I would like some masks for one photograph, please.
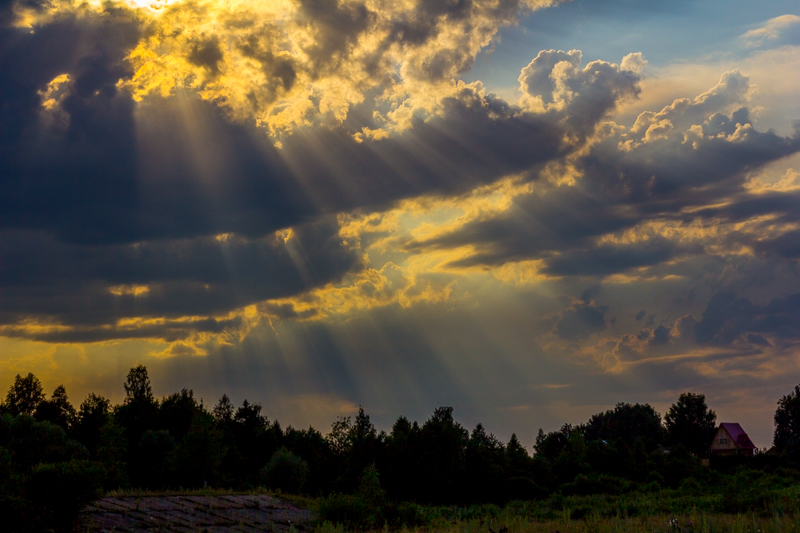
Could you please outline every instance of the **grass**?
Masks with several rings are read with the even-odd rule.
[[[781,516],[763,517],[756,513],[731,515],[719,513],[689,513],[674,515],[605,518],[598,516],[589,516],[582,519],[572,519],[568,510],[554,520],[533,520],[519,516],[507,516],[503,514],[493,518],[483,519],[457,520],[453,522],[439,521],[424,527],[410,528],[402,527],[399,533],[485,533],[506,531],[510,533],[787,533],[800,531],[800,518],[791,516]],[[315,533],[346,533],[350,531],[340,524],[324,522],[315,527]],[[389,531],[385,527],[376,531]]]
[[[539,501],[513,502],[501,508],[495,505],[453,506],[425,506],[406,504],[402,516],[414,516],[406,524],[395,522],[391,528],[378,518],[358,523],[336,524],[321,517],[311,528],[317,533],[379,532],[420,533],[502,533],[673,533],[800,533],[800,484],[771,488],[768,497],[749,498],[746,489],[715,493],[669,490],[647,493],[634,492],[620,495],[555,496]],[[217,496],[249,494],[268,495],[283,499],[299,507],[319,511],[324,500],[269,491],[262,488],[250,490],[210,489],[159,491],[125,490],[106,493],[110,497],[184,496]]]
[[[709,493],[675,490],[617,495],[562,496],[558,494],[541,501],[513,502],[502,508],[492,505],[438,507],[403,504],[393,515],[376,513],[375,516],[395,516],[393,530],[403,532],[485,533],[506,531],[510,533],[620,533],[624,532],[661,533],[777,533],[800,532],[800,485],[771,488],[767,493],[733,489],[718,493]],[[384,531],[389,529],[380,518],[349,522],[341,525],[327,521],[324,510],[316,527],[317,533],[343,533],[347,531]]]

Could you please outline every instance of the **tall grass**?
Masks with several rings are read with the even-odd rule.
[[[505,530],[509,533],[792,533],[800,531],[800,517],[783,515],[765,517],[757,513],[737,514],[694,512],[681,514],[610,518],[592,515],[579,519],[570,518],[569,510],[565,510],[558,517],[551,520],[532,520],[519,515],[502,513],[492,518],[449,521],[437,520],[428,525],[410,528],[403,526],[398,530],[402,533],[482,533],[499,532]],[[326,521],[316,526],[315,533],[345,533],[352,531],[341,524],[335,524]],[[389,527],[385,526],[371,531],[389,531]]]
[[[746,487],[731,487],[718,493],[694,493],[677,490],[665,490],[653,493],[631,493],[620,495],[596,495],[563,497],[559,493],[543,501],[513,502],[502,508],[495,505],[436,507],[402,503],[369,510],[368,514],[359,516],[351,496],[347,496],[349,507],[332,514],[331,509],[338,500],[320,499],[318,507],[320,522],[317,527],[318,533],[342,533],[346,531],[387,531],[467,533],[499,533],[506,527],[508,533],[524,532],[575,533],[645,532],[650,533],[782,533],[800,531],[800,484],[786,487],[774,487],[767,490],[750,490]]]

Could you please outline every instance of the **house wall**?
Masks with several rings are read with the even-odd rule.
[[[736,444],[724,427],[719,427],[713,439],[711,447],[711,451],[726,452],[735,452],[737,448]]]

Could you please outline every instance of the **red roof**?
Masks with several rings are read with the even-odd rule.
[[[724,427],[739,448],[748,449],[756,449],[756,447],[749,438],[748,436],[739,423],[721,423],[719,426]]]

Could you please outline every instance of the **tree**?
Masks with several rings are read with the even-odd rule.
[[[222,433],[215,423],[213,416],[204,411],[198,411],[193,416],[190,428],[181,441],[175,452],[175,463],[177,479],[181,486],[190,486],[199,487],[217,482],[219,478],[219,469],[225,452]]]
[[[161,400],[159,407],[159,429],[167,429],[176,441],[180,441],[188,432],[192,425],[193,420],[197,413],[203,411],[194,398],[193,391],[185,388],[179,393],[174,393]]]
[[[709,445],[713,437],[716,426],[716,413],[707,407],[704,395],[687,392],[680,395],[677,402],[671,406],[665,417],[666,428],[669,439],[672,444],[681,444],[692,453],[698,456],[705,457],[708,453]]]
[[[778,407],[774,416],[775,427],[773,444],[778,451],[785,452],[795,451],[800,449],[800,384],[793,389],[795,390],[781,398],[778,402]]]
[[[541,459],[545,459],[549,461],[555,461],[559,455],[565,452],[568,446],[569,438],[573,431],[573,426],[570,424],[564,424],[560,430],[545,434],[542,428],[539,429],[535,442],[534,447],[535,456]]]
[[[130,369],[124,387],[126,394],[125,403],[140,402],[145,402],[150,403],[154,402],[153,394],[146,366],[140,364]]]
[[[41,382],[34,374],[30,373],[26,377],[22,377],[18,374],[15,378],[14,382],[7,393],[5,405],[11,414],[15,416],[22,414],[32,415],[39,404],[46,399]]]
[[[504,450],[506,469],[511,476],[522,476],[527,474],[530,464],[531,459],[526,450],[519,441],[515,433],[513,433],[509,441],[506,445]]]
[[[416,421],[412,424],[406,417],[400,416],[393,426],[391,432],[386,441],[386,462],[381,470],[384,475],[385,485],[391,496],[399,499],[412,500],[416,494],[416,487],[421,475],[419,471],[421,467],[420,458],[423,452],[420,443],[420,429]]]
[[[68,431],[74,425],[76,417],[76,412],[74,408],[68,400],[64,385],[58,385],[49,400],[41,401],[36,408],[34,417],[40,421],[47,421],[59,426]]]
[[[479,423],[473,430],[469,439],[466,444],[465,455],[465,478],[463,488],[466,489],[464,496],[468,501],[479,502],[497,502],[502,496],[503,470],[505,455],[505,446],[492,434],[486,432],[483,426]]]
[[[86,446],[90,453],[94,455],[100,442],[102,429],[108,422],[111,406],[110,400],[91,392],[81,404],[78,411],[76,421],[73,428],[75,438]]]
[[[297,494],[302,490],[308,476],[308,466],[307,462],[297,456],[286,448],[282,447],[273,454],[269,461],[262,470],[262,478],[270,488],[279,489],[285,492]]]
[[[663,433],[660,415],[648,404],[640,404],[618,403],[613,410],[609,410],[592,416],[588,423],[581,428],[586,441],[599,440],[610,442],[620,438],[626,446],[632,449],[637,439],[641,438],[648,450],[652,450],[661,442]]]
[[[223,394],[216,405],[213,409],[212,413],[217,422],[224,424],[229,424],[233,421],[234,413],[234,407],[230,399],[227,394]]]
[[[130,468],[131,480],[134,484],[148,480],[147,476],[149,472],[158,472],[158,470],[153,471],[148,463],[150,459],[144,449],[140,444],[146,432],[157,429],[158,425],[158,402],[154,399],[147,370],[144,365],[138,365],[130,369],[123,387],[127,395],[122,405],[116,406],[114,415],[116,420],[122,428],[126,443],[127,457],[126,461]]]
[[[350,416],[339,415],[333,423],[330,433],[326,437],[330,447],[334,454],[341,457],[348,453],[351,447],[352,421]]]
[[[466,446],[469,439],[469,432],[453,419],[453,407],[439,407],[423,425],[420,432],[420,443],[422,452],[420,460],[420,471],[421,477],[417,488],[420,499],[433,503],[451,503],[460,499],[464,473]]]

